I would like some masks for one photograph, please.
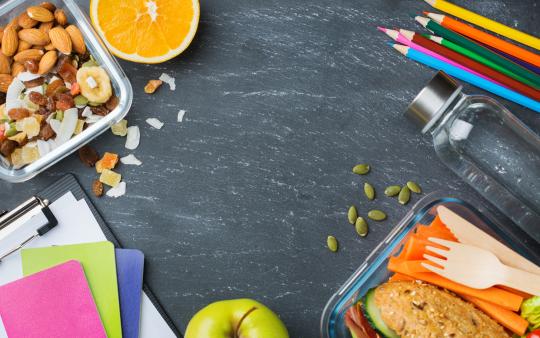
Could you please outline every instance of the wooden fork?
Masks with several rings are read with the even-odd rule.
[[[424,258],[440,267],[440,268],[428,263],[422,263],[422,265],[429,270],[453,281],[472,288],[481,289],[485,289],[497,285],[504,285],[533,295],[540,296],[540,275],[521,270],[502,264],[498,258],[491,252],[477,247],[460,243],[445,240],[437,238],[429,238],[429,241],[446,247],[448,250],[441,249],[431,246],[426,246],[426,250],[444,257],[445,259],[438,258],[428,254],[424,254]]]

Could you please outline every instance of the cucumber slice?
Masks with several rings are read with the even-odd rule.
[[[365,316],[375,330],[379,333],[386,338],[400,338],[391,328],[389,328],[383,320],[381,316],[380,312],[375,303],[374,294],[375,296],[375,288],[373,288],[368,291],[363,300],[363,304],[362,308]]]

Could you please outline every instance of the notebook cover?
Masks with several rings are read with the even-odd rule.
[[[122,336],[117,277],[116,271],[115,252],[112,242],[100,242],[27,249],[21,250],[21,254],[24,276],[29,275],[40,271],[72,259],[80,261],[82,265],[108,337],[113,338],[121,338]]]
[[[89,287],[81,264],[73,259],[64,263],[23,278],[0,287],[0,316],[9,338],[42,338],[45,334],[50,337],[65,338],[77,337],[96,338],[107,338],[106,334]]]
[[[144,255],[140,250],[128,249],[115,249],[116,255],[116,263],[120,304],[123,338],[139,338],[139,331],[141,307],[142,285],[144,261]]]

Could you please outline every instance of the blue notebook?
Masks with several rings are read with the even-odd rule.
[[[143,282],[144,256],[141,251],[132,249],[115,249],[117,274],[119,294],[121,320],[122,322],[122,332],[124,338],[139,338],[139,331],[141,307],[142,286]]]

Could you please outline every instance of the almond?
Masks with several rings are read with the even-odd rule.
[[[40,24],[39,29],[40,30],[44,32],[44,33],[48,35],[50,30],[54,26],[54,22],[50,21],[52,22],[45,22]]]
[[[11,75],[15,77],[16,76],[21,72],[26,70],[23,64],[17,62],[13,62],[13,63],[11,66]]]
[[[0,42],[2,40],[5,27],[4,29],[4,27],[0,27]]]
[[[79,54],[85,54],[86,52],[86,47],[83,36],[80,30],[75,25],[71,25],[66,28],[66,30],[71,38],[73,49]]]
[[[50,30],[49,35],[51,42],[55,48],[64,54],[69,55],[72,51],[72,43],[71,38],[67,31],[63,27],[57,26]]]
[[[51,21],[55,18],[54,17],[53,13],[49,10],[43,7],[39,6],[32,6],[27,8],[27,13],[29,17],[37,21],[42,22],[47,22]]]
[[[38,61],[42,58],[43,54],[44,54],[42,50],[36,49],[29,49],[20,52],[15,55],[14,58],[15,61],[20,63],[24,63],[26,61],[30,60],[34,60]]]
[[[4,31],[1,47],[2,51],[2,53],[6,55],[6,56],[10,56],[14,55],[17,50],[19,41],[16,30],[11,26],[8,26]]]
[[[31,48],[32,46],[33,45],[25,41],[19,41],[18,50],[17,48],[17,53]]]
[[[14,17],[6,26],[6,28],[11,27],[16,30],[16,31],[20,29],[20,27],[18,23],[18,17]]]
[[[31,28],[37,25],[38,21],[34,20],[35,19],[30,18],[26,12],[23,12],[18,18],[18,25],[24,29]]]
[[[0,74],[10,74],[11,72],[10,62],[9,58],[2,53],[0,53]]]
[[[0,74],[0,92],[6,93],[8,89],[9,86],[13,80],[13,76],[12,76],[8,74]]]
[[[67,24],[67,17],[65,13],[62,9],[56,9],[54,12],[54,18],[59,25],[64,26]]]
[[[56,49],[53,45],[52,43],[47,44],[49,45],[44,46],[44,48],[47,52],[48,51],[56,50]]]
[[[51,12],[54,12],[56,10],[56,6],[53,3],[49,2],[43,2],[38,6],[45,8]]]
[[[29,29],[23,29],[18,32],[19,39],[23,41],[25,41],[31,44],[32,45],[42,46],[47,45],[50,41],[50,40],[47,34],[40,30],[35,28],[31,28]]]
[[[45,74],[49,72],[55,65],[57,60],[57,53],[55,50],[51,50],[44,54],[39,63],[39,67],[38,74]]]

